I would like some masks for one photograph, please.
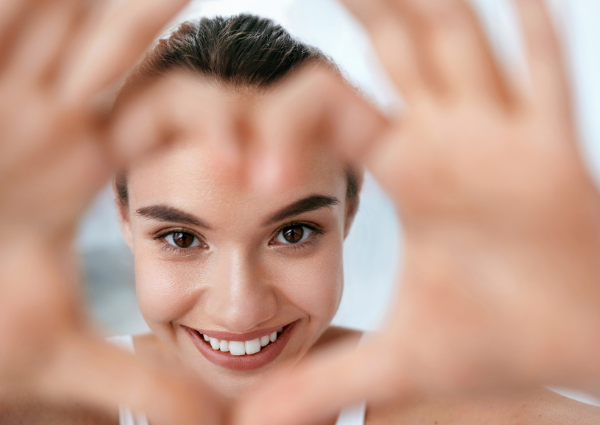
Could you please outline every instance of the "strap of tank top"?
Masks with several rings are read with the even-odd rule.
[[[336,425],[364,425],[365,421],[366,411],[366,402],[362,402],[362,403],[344,408],[340,413],[336,422]],[[360,340],[358,346],[362,345],[369,336],[369,332],[364,332]]]
[[[357,405],[345,408],[341,412],[336,422],[336,425],[364,425],[365,420],[366,408],[366,401]]]
[[[129,409],[119,405],[119,425],[148,425],[147,418],[142,414],[135,414]],[[131,353],[135,354],[133,339],[131,335],[124,335],[122,336],[116,336],[105,339],[106,341],[115,346]]]
[[[344,408],[340,413],[336,422],[336,425],[364,425],[366,410],[366,401],[357,405]],[[119,411],[119,425],[148,425],[147,418],[143,415],[135,414],[125,407],[120,406]],[[133,340],[131,335],[124,335],[122,336],[117,336],[105,339],[110,343],[120,348],[135,354]],[[360,343],[364,342],[364,337],[368,334],[364,333]]]

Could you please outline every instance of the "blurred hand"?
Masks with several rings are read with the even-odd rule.
[[[130,159],[123,152],[134,153],[149,146],[137,146],[133,138],[125,150],[107,140],[110,128],[103,100],[107,90],[131,67],[164,26],[184,6],[184,0],[132,0],[125,2],[62,0],[7,0],[0,3],[0,232],[3,242],[0,250],[0,394],[20,390],[56,401],[81,402],[114,409],[120,403],[145,412],[157,423],[184,424],[217,422],[215,398],[200,384],[180,377],[158,366],[142,364],[131,356],[109,347],[92,331],[82,312],[73,249],[73,238],[78,219],[98,189],[103,186],[116,165]],[[155,97],[146,100],[151,104],[161,104],[162,100]],[[123,113],[134,114],[131,108],[124,107]]]
[[[389,121],[330,72],[313,70],[287,84],[283,95],[273,100],[259,118],[268,153],[256,169],[263,170],[256,184],[275,188],[294,178],[294,159],[309,142],[327,140],[349,159],[363,162],[392,198],[402,221],[406,251],[397,296],[384,332],[354,352],[341,350],[309,360],[247,401],[238,418],[243,425],[304,424],[332,415],[343,405],[363,400],[384,401],[416,394],[456,394],[506,385],[560,384],[598,391],[600,368],[600,197],[581,160],[570,104],[570,95],[558,42],[542,0],[515,0],[522,22],[531,79],[530,84],[508,80],[498,68],[473,11],[461,0],[344,0],[347,5],[364,24],[385,67],[408,105]]]

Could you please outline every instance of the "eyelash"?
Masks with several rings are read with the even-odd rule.
[[[154,240],[162,241],[162,249],[171,253],[186,255],[191,253],[194,248],[203,248],[206,244],[203,239],[190,229],[182,228],[177,228],[162,232],[153,237]],[[298,221],[293,221],[280,226],[273,234],[269,241],[269,245],[276,245],[272,243],[282,231],[287,228],[297,226],[307,227],[313,233],[304,242],[293,244],[277,244],[283,248],[281,249],[295,250],[303,248],[313,244],[315,241],[315,235],[321,235],[325,233],[315,224]],[[201,245],[196,247],[188,248],[180,248],[172,245],[164,239],[168,236],[176,233],[187,233],[198,239]]]
[[[177,254],[188,255],[196,248],[202,249],[206,244],[202,237],[198,236],[196,233],[189,229],[183,228],[176,228],[165,231],[153,237],[154,240],[158,240],[162,241],[162,250],[170,252]],[[180,248],[171,244],[165,240],[166,237],[176,233],[186,233],[191,235],[200,241],[200,246],[188,248]]]
[[[312,233],[304,242],[293,244],[280,244],[277,246],[283,246],[283,249],[289,249],[294,250],[301,249],[313,244],[315,241],[315,235],[321,235],[325,232],[315,224],[298,221],[294,221],[285,224],[279,227],[274,233],[270,240],[269,245],[272,245],[272,243],[283,230],[290,227],[299,226],[308,228]]]

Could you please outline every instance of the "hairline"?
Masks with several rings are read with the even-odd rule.
[[[275,79],[261,83],[259,78],[255,83],[235,78],[229,78],[225,75],[219,75],[213,68],[206,71],[194,67],[193,63],[188,62],[160,63],[161,59],[168,58],[169,52],[182,51],[180,47],[175,47],[160,54],[160,43],[168,43],[172,40],[177,41],[177,33],[187,26],[197,25],[201,26],[207,22],[213,24],[223,17],[195,19],[188,20],[181,23],[171,32],[158,40],[156,44],[149,50],[124,83],[115,100],[114,107],[118,108],[120,101],[128,96],[134,91],[141,90],[155,83],[170,72],[183,72],[203,78],[206,83],[225,91],[242,93],[246,91],[253,92],[257,94],[266,94],[275,90],[299,72],[308,68],[319,66],[341,77],[344,82],[356,90],[344,76],[334,61],[317,48],[296,39],[280,25],[266,18],[244,14],[240,14],[227,18],[232,20],[229,25],[234,21],[255,18],[261,21],[269,21],[284,32],[295,43],[310,53],[292,65]],[[344,168],[347,182],[346,199],[352,200],[357,198],[360,184],[360,170],[347,163]],[[127,206],[129,201],[127,169],[116,174],[114,182],[120,206]]]

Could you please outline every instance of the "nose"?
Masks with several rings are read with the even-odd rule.
[[[203,299],[204,312],[212,322],[228,331],[241,333],[252,330],[275,316],[277,307],[276,295],[274,289],[266,280],[259,259],[238,249],[219,252],[211,282],[210,289],[204,295]]]

